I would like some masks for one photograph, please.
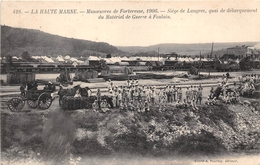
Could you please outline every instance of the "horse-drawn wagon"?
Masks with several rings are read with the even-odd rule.
[[[38,108],[43,110],[47,109],[51,106],[53,99],[52,94],[55,90],[55,86],[54,84],[49,88],[44,88],[43,90],[31,89],[26,91],[24,96],[22,95],[18,95],[7,101],[7,105],[10,110],[14,112],[18,112],[22,110],[25,105],[25,102],[27,102],[28,107],[33,108]]]

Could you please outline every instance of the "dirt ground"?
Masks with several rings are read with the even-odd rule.
[[[198,105],[199,110],[194,110],[190,107],[186,108],[176,108],[175,104],[166,104],[163,112],[159,110],[158,105],[151,105],[151,111],[146,113],[141,113],[116,109],[112,109],[106,113],[95,112],[91,109],[83,109],[72,111],[63,111],[58,104],[58,99],[54,100],[50,108],[46,110],[30,109],[26,104],[23,111],[16,113],[10,112],[2,101],[1,116],[1,163],[4,164],[114,164],[178,164],[178,160],[185,164],[193,164],[195,159],[211,159],[215,160],[219,158],[224,161],[228,157],[240,155],[247,156],[247,155],[254,156],[260,154],[260,100],[245,98],[241,101],[247,100],[245,104],[225,104],[219,100],[216,105],[205,105],[204,103],[206,98],[209,93],[210,88],[206,84],[203,90],[203,98],[202,105]],[[11,98],[8,96],[0,98],[1,100]],[[106,86],[105,82],[102,86]]]
[[[132,112],[113,109],[107,113],[101,113],[90,110],[62,111],[58,106],[57,99],[53,104],[52,108],[44,111],[40,110],[25,111],[18,113],[11,113],[6,111],[2,111],[1,116],[1,155],[3,163],[20,164],[23,162],[31,162],[39,164],[51,163],[58,164],[85,164],[84,161],[89,161],[95,164],[105,164],[108,160],[113,162],[113,157],[117,159],[116,164],[125,159],[134,162],[130,157],[140,157],[149,162],[149,157],[158,158],[165,157],[172,161],[171,157],[176,157],[179,159],[183,157],[216,157],[230,155],[238,153],[255,155],[260,153],[260,125],[259,121],[260,117],[260,102],[255,100],[250,100],[251,105],[243,105],[239,104],[231,105],[226,105],[219,101],[217,105],[210,106],[204,105],[198,106],[200,110],[194,110],[190,108],[177,108],[170,104],[166,106],[167,111],[159,112],[157,106],[151,107],[151,112],[145,113]]]

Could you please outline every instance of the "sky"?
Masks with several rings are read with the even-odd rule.
[[[231,42],[260,41],[260,1],[241,1],[237,2],[229,1],[218,1],[214,2],[204,1],[169,2],[165,1],[157,2],[64,2],[44,1],[36,2],[27,2],[3,1],[1,4],[1,25],[31,29],[37,29],[49,33],[71,38],[83,39],[100,42],[106,42],[115,46],[147,46],[162,43],[200,43],[223,42]],[[94,10],[110,10],[111,14],[88,14],[85,12],[89,9]],[[228,9],[248,9],[256,12],[239,13],[227,12]],[[97,19],[101,15],[106,18],[106,15],[125,17],[122,19]],[[47,10],[49,9],[56,10],[58,14],[40,14],[40,10]],[[120,13],[120,9],[127,10],[143,10],[143,13]],[[71,14],[59,13],[60,10],[72,10],[77,9],[77,14]],[[154,14],[159,16],[163,15],[170,19],[149,19],[150,14],[153,18]],[[200,11],[199,13],[195,13],[187,12],[193,10]],[[177,13],[167,13],[167,11],[177,11]],[[210,14],[209,10],[219,10]],[[159,13],[150,13],[157,9]],[[137,16],[141,16],[139,19],[133,19]],[[126,19],[128,14],[131,19]],[[113,13],[115,9],[119,12]],[[200,12],[204,9],[206,13]],[[181,13],[181,8],[185,11]],[[221,8],[226,11],[221,12]],[[145,15],[148,18],[144,19]]]

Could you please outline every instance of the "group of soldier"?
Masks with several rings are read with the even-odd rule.
[[[141,112],[149,112],[151,106],[159,107],[159,111],[164,111],[166,106],[169,104],[171,104],[177,107],[186,107],[191,106],[195,109],[198,109],[197,104],[201,104],[202,96],[202,91],[203,89],[201,85],[197,86],[191,86],[187,87],[184,97],[184,92],[182,88],[178,86],[172,85],[167,85],[162,88],[156,88],[155,86],[143,85],[139,85],[137,80],[128,80],[124,86],[118,86],[114,85],[110,79],[108,82],[108,92],[107,99],[101,99],[101,93],[99,88],[96,94],[97,99],[93,106],[100,109],[105,112],[109,110],[109,108],[119,108],[123,110],[127,110]]]
[[[239,83],[239,87],[238,87],[240,90],[241,95],[243,95],[243,96],[247,94],[250,95],[254,93],[255,89],[255,84],[259,82],[259,80],[260,80],[258,75],[254,74],[250,74],[252,75],[247,75],[243,77],[241,75],[238,79]]]
[[[244,76],[240,76],[236,79],[238,79],[238,81],[234,81],[234,88],[229,88],[229,84],[227,83],[229,78],[229,74],[225,75],[227,76],[223,75],[222,80],[221,82],[218,82],[218,84],[217,88],[220,88],[223,96],[222,98],[223,102],[228,104],[232,103],[233,104],[238,103],[242,103],[240,97],[241,96],[248,96],[252,95],[255,90],[255,84],[259,82],[259,80],[260,80],[258,75],[254,74]],[[215,91],[212,86],[209,96],[205,102],[205,103],[209,105],[213,105],[216,104],[216,99],[218,99],[214,92],[216,92]]]

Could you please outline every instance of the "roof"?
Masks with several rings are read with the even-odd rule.
[[[96,56],[90,56],[89,55],[88,60],[95,61],[99,61],[100,59]]]
[[[44,56],[33,56],[31,57],[38,60],[42,60],[44,62],[45,61],[49,63],[54,63],[54,60],[52,58],[48,57],[46,55]]]
[[[127,62],[116,62],[115,64],[117,65],[128,66],[130,64]]]
[[[55,59],[60,62],[64,62],[65,61],[61,55],[60,55]]]

